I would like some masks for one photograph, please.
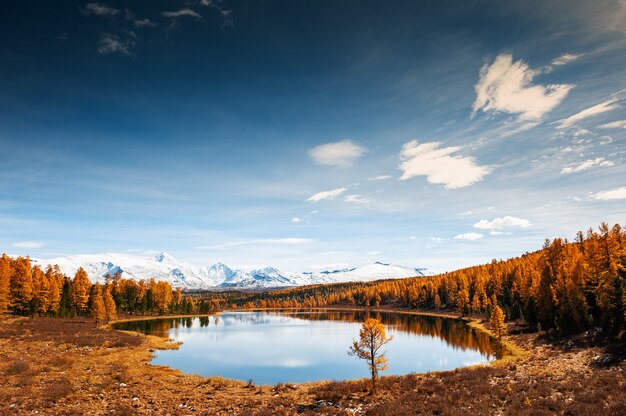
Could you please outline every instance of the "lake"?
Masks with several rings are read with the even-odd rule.
[[[157,350],[152,364],[165,365],[190,373],[244,380],[252,380],[257,384],[353,379],[370,377],[366,362],[346,354],[353,338],[357,338],[361,323],[368,317],[380,319],[393,339],[387,346],[388,369],[380,375],[397,375],[454,369],[480,363],[487,363],[495,358],[495,346],[489,336],[468,326],[461,320],[410,314],[357,311],[318,311],[227,312],[214,316],[186,318],[164,318],[149,320],[123,322],[113,325],[117,329],[129,330],[173,339],[182,342],[179,350]]]

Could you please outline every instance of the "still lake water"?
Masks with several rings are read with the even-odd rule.
[[[366,363],[346,354],[353,338],[357,338],[361,322],[370,317],[380,319],[394,338],[386,347],[389,366],[381,375],[396,375],[453,369],[479,363],[486,363],[495,359],[493,341],[486,335],[469,327],[460,320],[395,313],[336,311],[290,311],[286,312],[227,312],[216,316],[187,318],[169,318],[118,323],[114,328],[171,338],[183,342],[178,350],[157,350],[152,364],[169,366],[189,373],[253,381],[258,384],[352,379],[370,377]]]

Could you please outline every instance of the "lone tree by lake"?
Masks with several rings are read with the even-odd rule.
[[[368,318],[362,325],[359,334],[359,339],[354,341],[348,352],[349,355],[355,356],[366,361],[371,372],[372,388],[372,394],[375,390],[379,371],[384,371],[387,367],[388,361],[384,355],[386,351],[381,351],[382,347],[393,339],[393,337],[387,337],[384,325],[378,319]]]

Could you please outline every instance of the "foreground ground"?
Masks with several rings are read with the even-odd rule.
[[[153,349],[167,347],[161,339],[98,328],[89,320],[34,319],[0,316],[0,415],[26,414],[81,415],[99,414],[132,415],[150,414],[259,415],[321,414],[342,415],[404,415],[519,414],[626,415],[626,366],[623,344],[612,343],[609,347],[596,335],[590,333],[554,340],[527,334],[511,334],[509,340],[528,351],[527,355],[515,361],[445,372],[382,378],[376,395],[369,396],[367,381],[313,383],[297,385],[256,386],[236,381],[187,375],[175,370],[149,364]]]

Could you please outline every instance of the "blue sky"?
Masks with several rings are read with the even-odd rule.
[[[332,2],[284,1],[112,1],[8,2],[0,17],[0,251],[46,258],[78,253],[127,252],[143,255],[163,250],[199,266],[219,261],[242,268],[270,265],[296,271],[359,265],[379,260],[441,271],[511,256],[539,248],[545,238],[566,237],[603,221],[626,224],[626,1],[580,1],[477,2],[352,1]]]

